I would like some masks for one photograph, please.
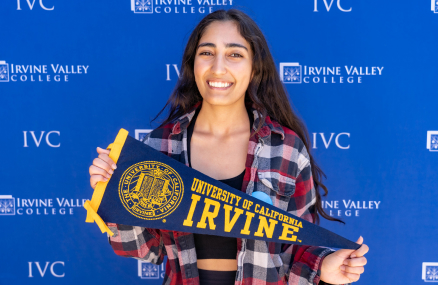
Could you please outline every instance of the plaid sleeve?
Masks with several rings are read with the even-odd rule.
[[[162,263],[166,254],[164,243],[159,230],[135,226],[131,226],[112,223],[107,223],[107,225],[114,234],[114,236],[108,236],[110,244],[116,254],[125,257],[131,257],[151,262],[158,265]]]
[[[125,257],[131,257],[147,261],[156,264],[162,264],[166,251],[160,230],[134,226],[124,225],[113,223],[107,223],[108,226],[114,234],[112,237],[108,235],[108,240],[114,251],[117,255]],[[142,140],[142,142],[162,152],[161,145],[164,145],[162,137],[166,135],[161,129],[156,129],[146,135]]]
[[[286,274],[288,277],[288,284],[298,284],[315,285],[320,284],[321,265],[324,257],[335,251],[325,247],[298,245],[290,245],[288,244],[283,246],[282,260],[287,268]],[[310,222],[314,223],[316,196],[309,157],[306,149],[304,143],[299,155],[297,165],[301,170],[297,176],[295,183],[295,192],[290,201],[291,207],[296,210],[296,215]]]

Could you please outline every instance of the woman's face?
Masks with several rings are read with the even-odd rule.
[[[227,105],[244,102],[244,96],[251,78],[252,68],[252,52],[249,44],[240,34],[234,21],[215,21],[208,26],[198,44],[194,65],[195,81],[202,97],[204,101],[212,105]]]

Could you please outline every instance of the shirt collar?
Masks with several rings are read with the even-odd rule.
[[[175,123],[172,129],[172,134],[180,134],[183,130],[187,128],[194,115],[196,111],[201,105],[202,101],[199,101],[193,106],[183,115],[174,121]],[[263,124],[258,134],[262,138],[270,136],[272,131],[281,135],[283,140],[285,136],[284,131],[280,124],[276,120],[272,119],[267,115]],[[254,116],[254,122],[252,128],[255,131],[257,128],[260,119],[255,108],[253,106],[249,106],[249,110]]]

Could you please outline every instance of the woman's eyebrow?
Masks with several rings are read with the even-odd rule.
[[[247,51],[248,51],[247,47],[244,46],[244,45],[236,43],[228,43],[224,46],[226,46],[226,48],[235,47],[239,47],[245,49]],[[216,48],[216,45],[213,43],[205,42],[207,43],[202,43],[198,45],[198,48],[202,47],[207,46],[211,47]]]

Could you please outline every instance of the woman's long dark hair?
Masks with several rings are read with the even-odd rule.
[[[290,105],[284,103],[289,101],[286,90],[280,79],[274,62],[263,34],[255,22],[242,11],[235,9],[226,10],[218,10],[204,17],[192,32],[185,49],[182,60],[180,76],[174,90],[164,107],[152,121],[154,120],[169,106],[169,114],[160,127],[172,121],[186,113],[193,105],[202,100],[195,81],[194,68],[194,62],[198,44],[206,28],[214,21],[234,21],[237,25],[239,31],[243,38],[250,44],[253,54],[252,68],[253,77],[248,86],[245,96],[245,103],[254,106],[262,119],[259,123],[257,131],[262,127],[266,114],[282,125],[294,131],[303,141],[310,157],[310,161],[316,193],[315,214],[315,222],[319,225],[319,215],[329,220],[343,222],[328,215],[322,208],[319,187],[323,187],[326,196],[328,191],[321,181],[321,176],[327,177],[318,166],[311,155],[309,135],[306,126],[295,114]]]

